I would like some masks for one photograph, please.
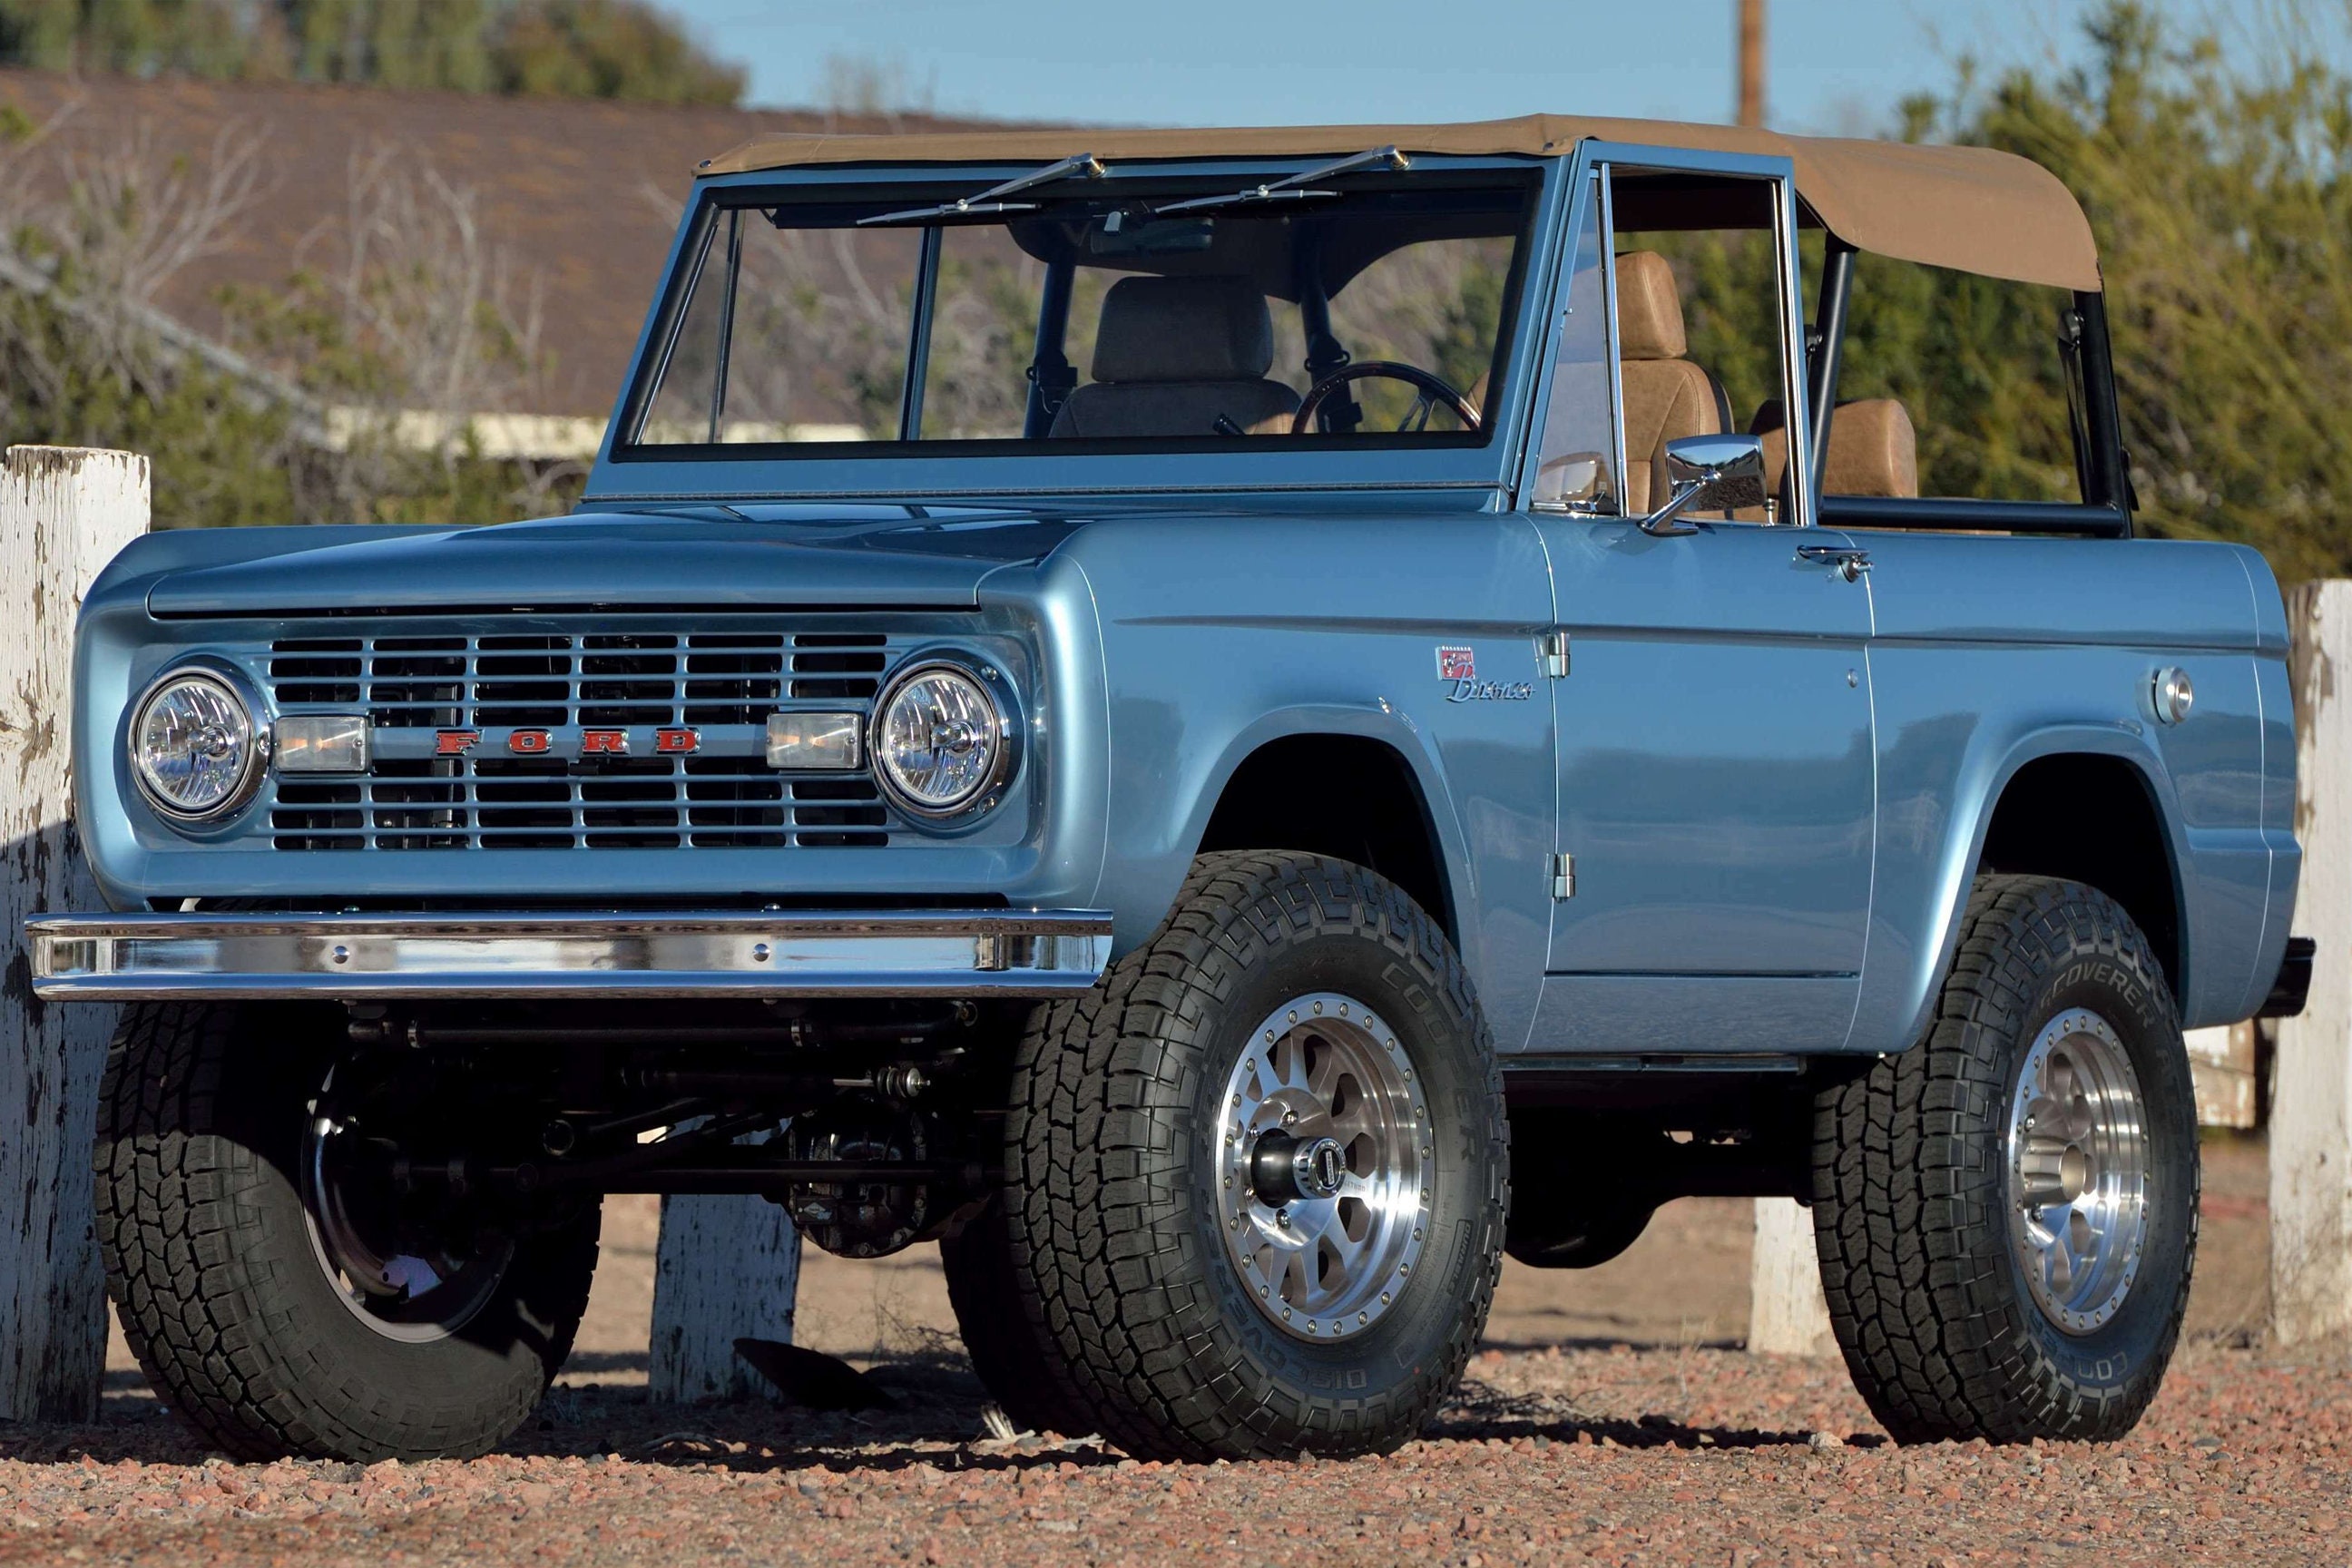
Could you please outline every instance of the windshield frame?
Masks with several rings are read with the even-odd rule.
[[[1534,357],[1527,301],[1544,297],[1566,157],[1415,157],[1412,171],[1383,177],[1410,183],[1417,173],[1495,174],[1529,183],[1531,197],[1507,283],[1496,342],[1502,389],[1481,433],[1386,439],[1355,437],[1301,441],[1173,440],[1053,443],[1012,439],[790,443],[774,446],[625,443],[618,437],[636,427],[724,211],[772,204],[752,195],[820,201],[846,191],[907,186],[906,205],[943,188],[960,192],[1028,171],[996,164],[845,165],[700,179],[674,237],[662,284],[649,310],[583,495],[583,504],[691,499],[1172,492],[1393,489],[1500,489],[1515,470]],[[1213,159],[1113,163],[1090,194],[1126,179],[1161,187],[1171,180],[1269,181],[1316,169],[1328,159]]]

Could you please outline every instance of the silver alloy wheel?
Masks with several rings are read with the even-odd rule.
[[[2090,1333],[2113,1319],[2128,1295],[2141,1265],[2148,1230],[2149,1140],[2143,1096],[2127,1051],[2114,1027],[2095,1012],[2076,1007],[2054,1016],[2041,1029],[2025,1056],[2011,1100],[2006,1146],[2012,1252],[2036,1305],[2052,1323],[2071,1334]]]
[[[1361,1332],[1381,1319],[1400,1295],[1424,1249],[1433,1171],[1425,1097],[1396,1035],[1356,998],[1324,992],[1301,996],[1276,1009],[1254,1031],[1225,1087],[1215,1164],[1222,1227],[1228,1249],[1262,1312],[1281,1330],[1301,1339],[1326,1340]]]
[[[513,1243],[505,1239],[469,1252],[406,1237],[388,1196],[348,1179],[353,1130],[335,1114],[323,1089],[307,1123],[300,1170],[305,1220],[314,1258],[342,1304],[366,1327],[388,1339],[416,1344],[449,1338],[474,1318],[492,1297],[513,1257]]]

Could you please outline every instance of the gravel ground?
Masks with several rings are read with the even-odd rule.
[[[2095,1552],[2103,1563],[2352,1562],[2352,1346],[2292,1355],[2263,1348],[2248,1331],[2264,1296],[2259,1148],[2209,1150],[2209,1240],[2188,1343],[2148,1420],[2114,1447],[1894,1448],[1872,1425],[1839,1364],[1751,1358],[1726,1341],[1745,1290],[1744,1205],[1682,1205],[1618,1265],[1578,1276],[1514,1271],[1465,1389],[1424,1437],[1389,1459],[1292,1466],[1140,1466],[1083,1438],[980,1439],[982,1396],[940,1320],[935,1265],[914,1254],[894,1269],[814,1262],[803,1288],[802,1338],[868,1364],[899,1408],[860,1418],[821,1416],[756,1404],[680,1411],[645,1403],[642,1349],[649,1214],[616,1209],[588,1348],[526,1431],[491,1459],[408,1466],[236,1465],[209,1455],[125,1370],[111,1373],[101,1422],[89,1427],[0,1427],[0,1563],[688,1563],[719,1560],[1040,1564],[1276,1560],[1311,1550],[1316,1563],[2012,1563]]]
[[[2116,1447],[1893,1448],[1874,1431],[1836,1366],[1767,1362],[1721,1350],[1486,1352],[1431,1435],[1388,1459],[1277,1467],[1137,1465],[1082,1441],[978,1441],[979,1390],[958,1367],[907,1361],[881,1369],[903,1407],[861,1423],[743,1406],[679,1415],[650,1412],[635,1391],[568,1390],[506,1455],[470,1463],[237,1466],[205,1458],[171,1418],[125,1410],[100,1426],[11,1442],[0,1479],[1,1563],[339,1562],[587,1564],[793,1560],[973,1565],[1279,1560],[1311,1545],[1317,1563],[1635,1562],[2017,1562],[2094,1551],[2102,1564],[2345,1561],[2343,1524],[2352,1514],[2352,1357],[2293,1360],[2204,1345],[2187,1354],[2141,1430]]]

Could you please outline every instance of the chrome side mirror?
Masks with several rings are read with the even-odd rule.
[[[1640,521],[1642,531],[1654,536],[1675,536],[1696,532],[1695,526],[1676,521],[1691,509],[1727,510],[1766,504],[1765,468],[1762,437],[1753,435],[1715,435],[1676,438],[1666,443],[1666,467],[1673,491],[1664,505]]]

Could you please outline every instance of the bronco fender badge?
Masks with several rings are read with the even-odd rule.
[[[1475,652],[1471,647],[1456,645],[1439,645],[1436,649],[1439,679],[1450,686],[1445,700],[1451,703],[1476,701],[1524,701],[1532,698],[1532,681],[1508,682],[1479,679],[1476,676]]]

